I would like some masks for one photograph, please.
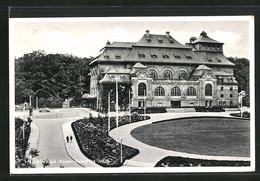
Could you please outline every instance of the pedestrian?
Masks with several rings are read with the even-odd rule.
[[[68,144],[69,140],[69,137],[68,136],[66,138]]]
[[[71,135],[70,138],[71,143],[73,138]]]

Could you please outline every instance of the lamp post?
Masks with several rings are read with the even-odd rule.
[[[131,124],[131,91],[129,87],[129,120]]]
[[[116,124],[118,128],[118,79],[116,79]]]
[[[120,162],[123,163],[123,156],[122,145],[123,137],[120,137]]]
[[[109,136],[110,126],[110,95],[111,91],[109,91],[108,96],[108,134]]]
[[[144,98],[143,102],[144,110],[144,121],[145,119],[145,112],[146,114],[145,106],[145,102],[146,90],[144,90]]]

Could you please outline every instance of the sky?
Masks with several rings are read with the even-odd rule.
[[[17,58],[22,56],[26,53],[30,53],[35,50],[43,50],[47,53],[65,53],[80,57],[98,56],[99,50],[103,48],[108,40],[112,43],[113,41],[132,42],[138,42],[148,28],[151,34],[165,34],[166,31],[170,31],[171,36],[183,44],[189,42],[190,37],[199,37],[201,32],[205,31],[209,37],[224,43],[224,53],[226,56],[250,58],[250,49],[253,41],[250,38],[250,33],[252,34],[250,27],[249,17],[242,17],[157,17],[148,17],[122,18],[118,17],[114,18],[54,18],[46,18],[10,19],[10,48],[14,56]]]

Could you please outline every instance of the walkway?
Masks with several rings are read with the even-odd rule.
[[[75,121],[84,117],[88,117],[90,112],[92,112],[93,116],[97,116],[97,113],[89,109],[81,108],[66,108],[68,109],[62,108],[64,109],[52,109],[50,113],[45,112],[39,113],[38,111],[34,111],[34,116],[32,117],[33,121],[32,126],[32,133],[30,139],[29,137],[29,142],[31,142],[31,148],[37,148],[40,152],[38,157],[34,158],[33,162],[37,168],[43,168],[42,161],[47,159],[51,162],[48,168],[58,168],[62,166],[66,168],[71,167],[85,167],[79,161],[75,163],[75,159],[70,156],[70,154],[74,154],[79,155],[79,153],[71,152],[72,148],[68,151],[67,147],[74,145],[73,147],[77,146],[77,144],[73,132],[69,132],[72,130],[66,130],[63,133],[63,125]],[[72,135],[74,139],[73,139],[72,143],[66,143],[66,135]],[[22,118],[26,117],[27,111],[23,113],[19,113],[16,115]],[[92,162],[84,156],[85,160],[82,161],[86,162]],[[92,168],[95,165],[91,164]]]
[[[201,159],[222,160],[236,160],[247,161],[250,159],[247,157],[235,157],[215,156],[201,155],[185,153],[167,150],[152,146],[143,143],[139,141],[132,137],[130,133],[133,129],[143,125],[150,124],[154,122],[175,118],[179,118],[190,117],[191,113],[166,113],[162,114],[154,114],[148,115],[152,118],[148,120],[122,126],[117,129],[110,130],[110,136],[119,142],[119,137],[123,137],[123,144],[139,149],[140,153],[131,159],[126,161],[124,164],[125,167],[137,166],[146,167],[154,167],[157,162],[163,158],[167,156],[177,156],[193,158]],[[210,116],[214,117],[219,116],[229,117],[230,112],[210,113],[201,113],[195,112],[197,113],[192,113],[192,117],[201,116]]]

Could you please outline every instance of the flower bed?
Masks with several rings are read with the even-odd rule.
[[[165,107],[146,107],[148,108],[143,109],[145,108],[136,108],[131,111],[132,112],[137,112],[139,114],[144,114],[144,110],[145,112],[145,114],[149,114],[162,113],[166,113],[167,111]]]
[[[156,167],[178,167],[182,166],[184,167],[203,166],[250,166],[250,161],[224,161],[214,160],[196,159],[180,157],[174,157],[168,156],[170,157],[166,157],[159,161],[155,166]]]
[[[87,157],[103,167],[118,167],[122,165],[120,161],[120,144],[107,135],[107,129],[108,117],[100,117],[95,118],[91,117],[78,120],[72,123],[72,128],[82,153]],[[122,146],[123,157],[123,161],[131,158],[139,153],[139,150],[125,145]],[[119,126],[124,125],[130,123],[129,116],[123,116],[119,118]],[[143,116],[134,113],[131,117],[131,122],[135,122],[144,120]],[[114,116],[111,119],[111,129],[116,128],[116,122]],[[146,117],[147,120],[150,117]]]
[[[245,118],[250,118],[250,113],[246,111],[242,113],[242,117]],[[229,115],[236,117],[241,117],[241,113],[232,113]]]
[[[221,107],[213,107],[209,108],[203,107],[195,107],[196,112],[224,112],[225,110]]]

